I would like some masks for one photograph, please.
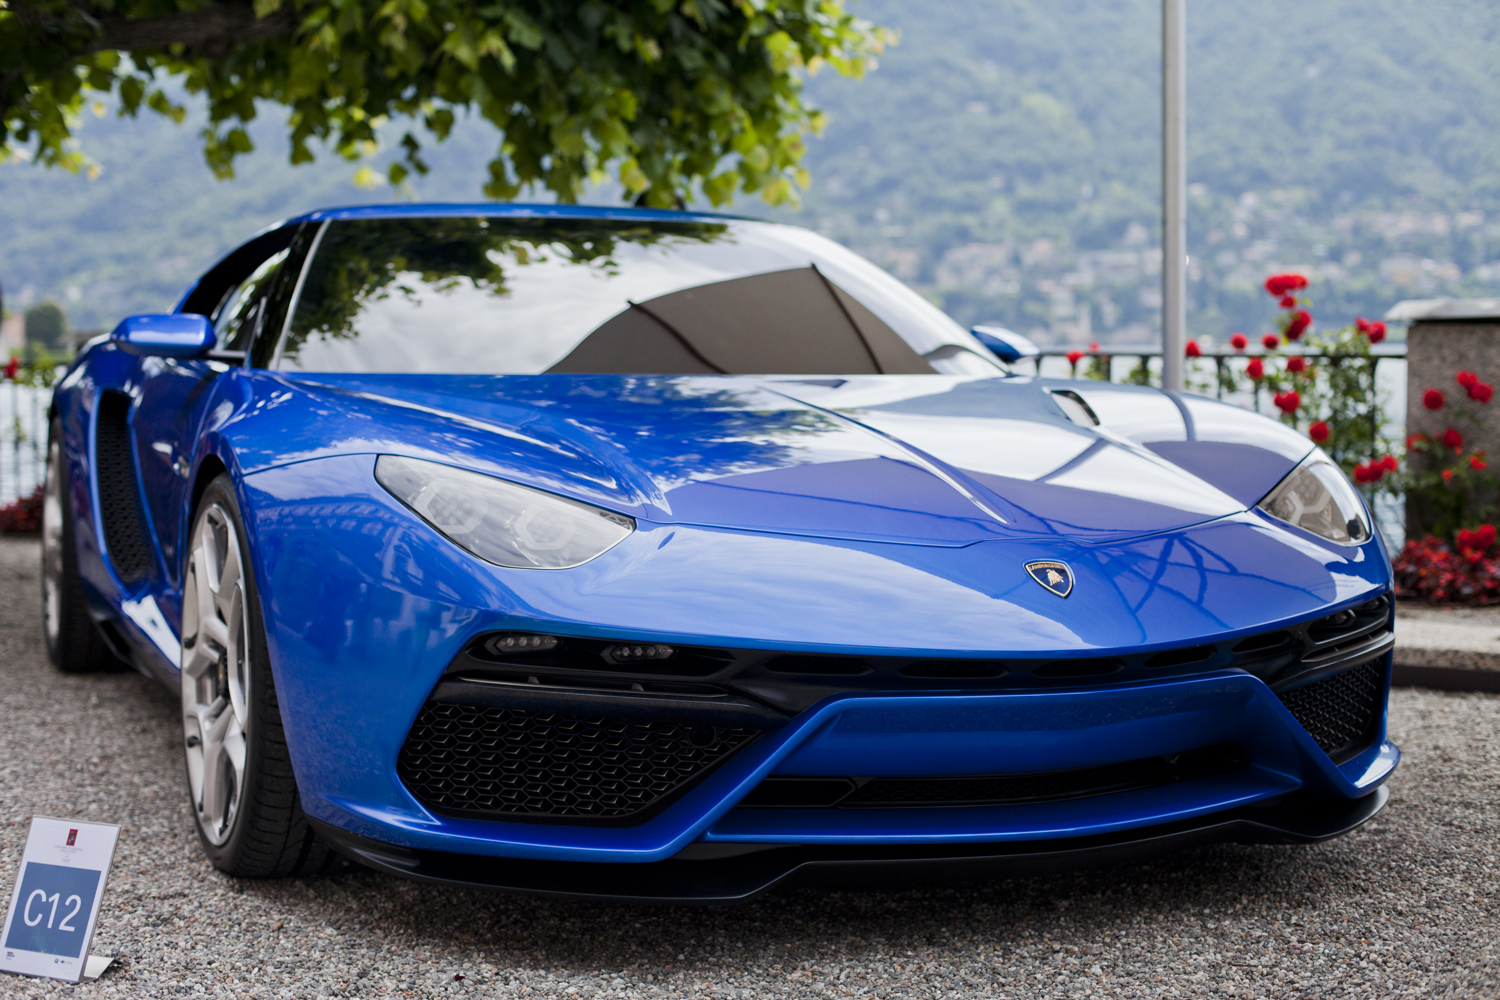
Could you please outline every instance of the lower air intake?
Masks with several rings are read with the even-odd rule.
[[[1384,658],[1377,658],[1310,684],[1278,692],[1278,697],[1319,746],[1338,764],[1350,759],[1372,743],[1377,734],[1384,691]]]
[[[429,702],[422,710],[398,757],[398,775],[419,800],[440,813],[492,818],[623,821],[662,806],[755,738],[757,730],[568,715],[512,709]]]

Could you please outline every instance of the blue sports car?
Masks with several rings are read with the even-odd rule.
[[[131,317],[83,351],[54,395],[44,516],[45,632],[57,668],[84,672],[124,660],[180,693],[186,781],[204,850],[222,871],[253,878],[308,873],[337,853],[403,877],[529,892],[660,900],[735,900],[780,884],[882,884],[1042,871],[1215,841],[1299,844],[1343,834],[1378,812],[1400,753],[1385,737],[1394,612],[1389,560],[1361,498],[1324,454],[1293,429],[1229,404],[1150,388],[1034,377],[1008,369],[1026,345],[998,330],[968,331],[861,257],[802,228],[704,214],[560,207],[433,205],[320,210],[262,232],[206,272],[170,314]]]

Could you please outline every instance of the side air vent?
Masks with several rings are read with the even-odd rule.
[[[771,660],[767,665],[767,669],[780,673],[833,675],[860,675],[870,672],[871,668],[869,662],[861,658],[808,655],[784,655]]]
[[[967,679],[992,678],[1004,676],[1008,670],[1000,661],[967,659],[921,660],[904,667],[899,672],[907,677]]]
[[[1293,637],[1290,632],[1283,630],[1256,635],[1243,640],[1233,647],[1232,652],[1236,654],[1267,653],[1284,649],[1290,647]]]
[[[1338,643],[1342,644],[1362,633],[1384,626],[1388,620],[1389,606],[1387,597],[1382,596],[1352,608],[1341,611],[1312,623],[1308,629],[1308,635],[1316,644]]]
[[[146,578],[152,564],[151,549],[146,533],[128,420],[131,399],[123,393],[107,391],[101,394],[96,417],[95,468],[100,507],[99,513],[108,559],[122,582],[132,584]]]
[[[1215,656],[1218,651],[1212,646],[1197,646],[1164,651],[1153,656],[1145,662],[1144,666],[1149,669],[1188,665],[1205,661]]]
[[[1117,672],[1125,667],[1123,660],[1116,658],[1080,658],[1074,659],[1052,661],[1032,671],[1034,676],[1053,678],[1066,678],[1105,675]]]

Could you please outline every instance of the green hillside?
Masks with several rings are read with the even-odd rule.
[[[903,42],[860,84],[820,75],[809,86],[833,122],[809,156],[815,180],[803,210],[774,216],[818,228],[879,261],[965,321],[1001,321],[1055,343],[1148,343],[1158,328],[1159,3],[1154,0],[961,1],[861,0],[861,14],[902,30]],[[1297,267],[1312,276],[1316,314],[1327,322],[1380,313],[1399,298],[1441,294],[1500,295],[1500,9],[1477,0],[1330,2],[1311,6],[1277,0],[1256,5],[1203,4],[1190,7],[1189,97],[1191,329],[1200,336],[1263,330],[1271,311],[1257,284],[1270,270]],[[105,169],[97,181],[38,171],[26,164],[0,165],[0,275],[10,304],[57,296],[81,327],[103,327],[128,310],[163,307],[216,254],[271,220],[314,206],[390,198],[352,187],[353,166],[337,161],[291,169],[274,128],[261,128],[262,148],[230,183],[214,182],[197,152],[194,126],[106,119],[87,121],[80,138]],[[414,188],[423,199],[475,198],[494,136],[470,126],[434,158],[437,170]],[[754,201],[734,208],[765,215]]]

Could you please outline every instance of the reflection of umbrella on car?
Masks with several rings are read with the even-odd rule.
[[[630,305],[600,326],[549,371],[555,373],[583,373],[645,371],[664,374],[776,373],[929,374],[934,370],[893,329],[812,265],[731,279],[688,288]]]

